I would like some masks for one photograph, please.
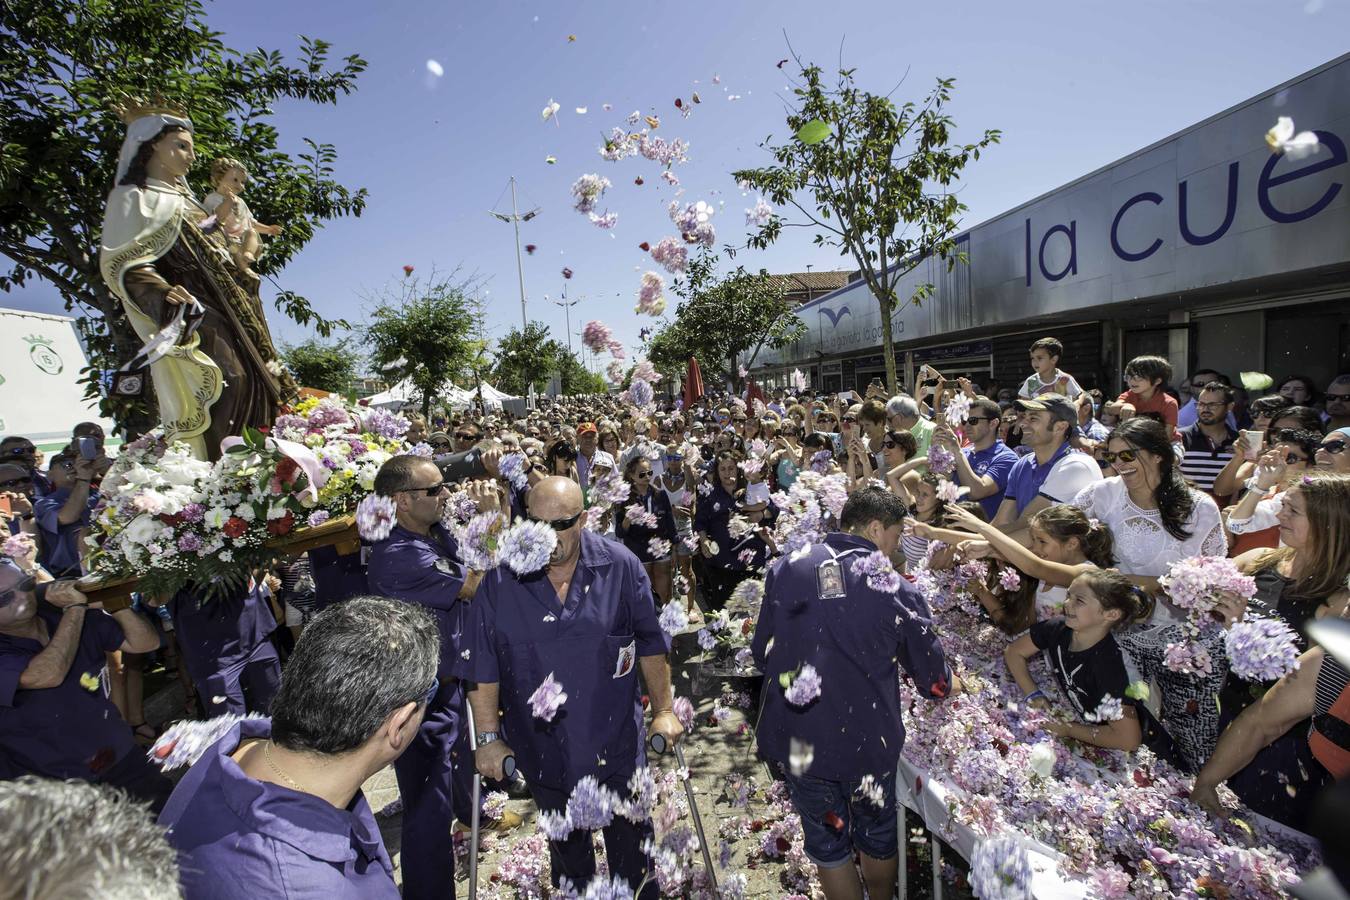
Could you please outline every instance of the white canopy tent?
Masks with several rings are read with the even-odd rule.
[[[410,381],[405,379],[387,390],[364,399],[367,406],[398,410],[407,410],[420,408],[421,402],[420,392]],[[447,404],[454,408],[462,408],[467,406],[474,400],[474,394],[458,387],[448,380],[437,392],[432,402],[438,404]],[[484,385],[484,399],[488,398],[489,385]]]

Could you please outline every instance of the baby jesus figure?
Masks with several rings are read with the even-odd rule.
[[[231,247],[237,268],[255,280],[260,278],[251,266],[263,250],[260,235],[276,236],[281,233],[281,226],[263,224],[255,220],[248,205],[241,195],[249,177],[243,163],[231,158],[223,157],[213,161],[211,168],[211,179],[214,190],[204,201],[204,208],[216,215],[218,223]]]

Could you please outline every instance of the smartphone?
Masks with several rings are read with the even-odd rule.
[[[1265,445],[1266,432],[1262,430],[1248,430],[1244,429],[1241,433],[1243,437],[1244,449],[1244,458],[1251,461],[1258,460]]]
[[[90,460],[96,459],[99,454],[99,447],[96,439],[88,436],[82,436],[77,439],[78,449],[79,454],[83,459]]]
[[[0,494],[0,513],[3,513],[7,517],[12,515],[13,511],[10,497],[6,494]]]

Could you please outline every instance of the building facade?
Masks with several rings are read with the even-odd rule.
[[[898,294],[908,298],[921,283],[932,282],[936,291],[921,307],[906,305],[891,317],[897,366],[905,386],[926,361],[944,373],[1015,388],[1028,373],[1027,348],[1038,337],[1053,335],[1067,348],[1060,364],[1086,387],[1118,390],[1124,362],[1145,352],[1165,355],[1174,363],[1179,381],[1200,365],[1235,375],[1241,370],[1310,375],[1319,385],[1350,366],[1350,62],[1350,53],[964,232],[957,238],[969,264],[925,260],[902,280]],[[884,374],[878,304],[859,280],[799,308],[809,334],[783,352],[762,351],[754,372],[762,383],[783,384],[794,367],[807,372],[818,390],[862,390],[872,377]],[[1320,140],[1316,152],[1299,160],[1273,153],[1263,138],[1279,116],[1290,116],[1299,130],[1313,130]]]

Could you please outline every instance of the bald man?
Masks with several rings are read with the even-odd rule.
[[[501,779],[504,757],[513,754],[540,810],[562,812],[578,781],[592,775],[604,787],[627,798],[630,775],[645,762],[641,694],[636,669],[640,668],[654,715],[647,733],[661,733],[672,744],[684,731],[672,710],[668,639],[659,624],[651,584],[638,559],[620,543],[582,528],[583,498],[576,481],[551,476],[538,482],[528,493],[528,518],[549,524],[557,533],[558,543],[544,572],[521,577],[504,565],[485,575],[466,613],[456,676],[474,684],[469,693],[477,731],[476,767],[484,776]],[[641,844],[652,835],[651,822],[635,823],[618,814],[603,832],[610,871],[636,889],[651,866]],[[564,840],[550,840],[553,884],[565,876],[581,891],[597,871],[590,832],[574,829]],[[549,722],[532,714],[530,697],[551,673],[568,697]],[[638,896],[644,900],[659,895],[653,876]],[[501,739],[498,709],[503,710],[511,746]]]

